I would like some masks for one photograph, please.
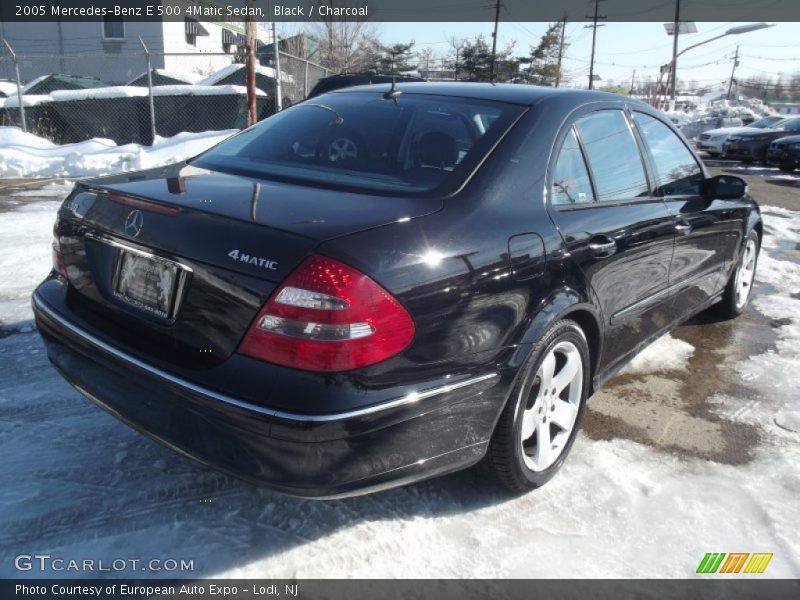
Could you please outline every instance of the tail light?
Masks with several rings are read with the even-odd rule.
[[[263,307],[241,343],[238,351],[247,356],[282,365],[312,371],[344,371],[377,363],[399,353],[411,343],[415,329],[411,317],[393,296],[366,275],[336,260],[320,255],[312,255],[290,274]]]
[[[65,263],[60,246],[60,232],[59,223],[57,220],[53,229],[52,252],[52,261],[54,270],[65,277],[67,276]]]

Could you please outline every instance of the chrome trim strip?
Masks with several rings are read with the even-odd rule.
[[[330,422],[357,417],[394,408],[460,389],[492,379],[499,378],[499,373],[490,373],[449,384],[411,393],[399,398],[360,409],[350,411],[318,415],[287,412],[260,406],[199,386],[189,381],[166,372],[110,345],[65,319],[34,294],[32,300],[34,307],[77,336],[106,352],[129,363],[153,375],[166,380],[180,387],[206,397],[250,411],[272,417],[303,422]]]

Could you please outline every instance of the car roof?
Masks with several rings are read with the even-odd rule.
[[[548,98],[560,98],[567,102],[577,104],[590,101],[627,101],[641,105],[648,106],[637,100],[610,93],[566,88],[557,88],[518,84],[497,84],[470,82],[397,82],[396,88],[404,93],[438,95],[496,101],[530,106]],[[391,84],[373,84],[356,86],[334,90],[329,93],[384,92],[391,90]]]

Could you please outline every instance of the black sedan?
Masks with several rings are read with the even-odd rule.
[[[800,133],[800,117],[784,119],[767,128],[757,131],[741,132],[730,135],[723,145],[723,157],[736,159],[746,162],[767,162],[767,152],[770,145],[774,140],[794,134]]]
[[[762,231],[759,209],[740,178],[708,175],[701,161],[664,115],[641,103],[609,94],[514,85],[412,83],[349,88],[298,104],[234,136],[192,160],[165,168],[78,183],[59,211],[53,239],[54,269],[32,296],[36,320],[53,365],[86,397],[133,427],[181,453],[228,472],[295,496],[332,497],[382,489],[484,463],[511,489],[521,491],[542,485],[560,468],[576,436],[588,397],[642,348],[689,317],[712,306],[724,318],[740,314],[749,300]]]
[[[767,164],[777,166],[783,170],[791,172],[796,169],[800,168],[800,135],[793,135],[779,138],[772,142],[767,150],[766,159]]]

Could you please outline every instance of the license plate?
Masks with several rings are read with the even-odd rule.
[[[119,254],[116,283],[114,294],[121,300],[137,308],[166,319],[172,316],[175,294],[180,274],[180,267],[174,262],[121,249]]]

